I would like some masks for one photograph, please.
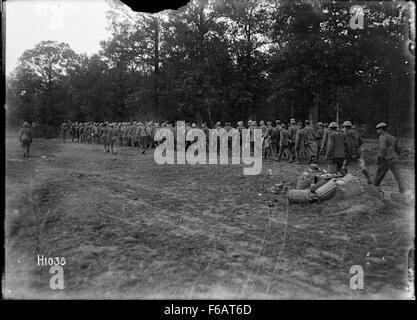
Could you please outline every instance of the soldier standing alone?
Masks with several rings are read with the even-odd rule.
[[[30,128],[30,124],[28,122],[24,122],[23,126],[20,131],[19,140],[24,150],[24,152],[23,156],[25,157],[29,157],[30,145],[31,147],[32,139],[32,132]]]
[[[377,132],[379,136],[379,150],[377,158],[378,166],[374,185],[379,187],[388,170],[391,170],[398,184],[400,193],[405,193],[405,186],[402,179],[399,168],[399,161],[398,152],[399,148],[398,143],[398,139],[391,135],[387,131],[387,124],[383,123],[379,123],[376,127]]]
[[[63,141],[65,144],[66,140],[68,131],[68,127],[66,123],[64,122],[61,127]]]

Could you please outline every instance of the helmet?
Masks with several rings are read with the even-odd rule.
[[[331,122],[329,126],[329,128],[337,128],[338,126],[336,122]]]
[[[383,122],[382,122],[378,124],[377,123],[376,129],[380,129],[381,128],[387,127],[387,124]]]
[[[351,127],[352,127],[352,123],[349,121],[345,121],[342,126]]]

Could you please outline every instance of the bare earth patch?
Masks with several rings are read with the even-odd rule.
[[[133,149],[120,149],[119,155],[106,154],[101,146],[36,139],[32,147],[32,158],[23,159],[17,139],[6,139],[6,298],[150,298],[287,299],[296,298],[335,299],[382,298],[407,299],[412,295],[408,289],[408,253],[413,244],[414,208],[368,192],[347,200],[334,199],[310,205],[288,205],[285,197],[269,193],[266,189],[279,182],[292,187],[306,166],[264,161],[262,173],[256,176],[243,176],[243,166],[220,165],[210,166],[173,165],[159,166],[153,161],[153,151],[141,156]],[[65,290],[57,292],[49,288],[49,268],[36,266],[37,255],[66,257],[67,263],[64,267]],[[352,265],[362,265],[365,274],[364,289],[354,291],[349,288]],[[382,185],[385,193],[395,192],[397,187],[389,172]],[[414,189],[414,164],[401,169],[410,186]],[[357,168],[350,168],[351,172],[364,180]],[[275,198],[276,205],[267,206]],[[371,167],[373,175],[377,168]]]

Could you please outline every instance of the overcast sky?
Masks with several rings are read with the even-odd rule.
[[[103,0],[43,0],[39,1],[29,0],[9,0],[4,3],[6,14],[6,74],[8,75],[15,67],[18,59],[25,50],[33,48],[39,42],[45,40],[54,40],[68,43],[73,50],[78,53],[84,52],[89,54],[98,52],[99,48],[99,42],[108,38],[109,34],[106,29],[107,23],[106,16],[106,12],[109,8],[108,4]]]

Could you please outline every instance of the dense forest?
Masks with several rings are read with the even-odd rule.
[[[360,10],[350,12],[354,2],[255,0],[195,0],[176,11],[166,11],[156,15],[134,13],[115,6],[108,13],[108,26],[112,36],[101,42],[99,52],[92,55],[76,54],[68,44],[51,41],[43,41],[21,55],[17,66],[6,80],[6,113],[8,126],[20,126],[24,120],[47,126],[59,126],[62,121],[73,121],[192,120],[200,123],[205,120],[210,126],[218,121],[279,120],[287,121],[292,117],[317,121],[351,120],[355,125],[373,129],[375,122],[386,121],[395,133],[403,135],[414,132],[414,44],[408,39],[415,37],[414,29],[410,27],[412,2],[358,2],[363,10],[364,28],[353,29],[350,24],[352,16],[361,14]]]

